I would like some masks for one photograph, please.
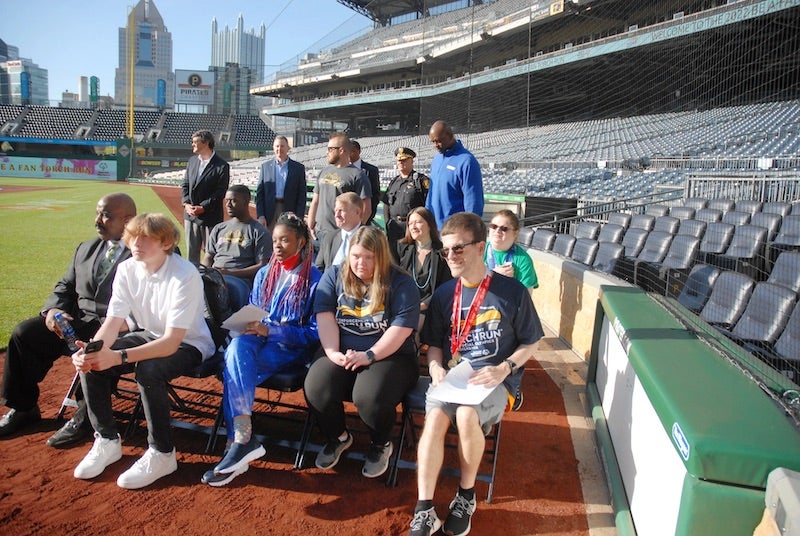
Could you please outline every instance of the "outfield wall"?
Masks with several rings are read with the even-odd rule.
[[[115,180],[117,180],[117,162],[113,159],[92,159],[70,158],[36,157],[0,156],[0,176],[18,178],[40,179],[38,178],[57,179]]]

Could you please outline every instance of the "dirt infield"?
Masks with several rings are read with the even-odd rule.
[[[53,420],[74,372],[68,359],[60,359],[41,385],[42,422],[21,435],[0,441],[0,534],[26,535],[39,534],[248,534],[387,535],[406,534],[416,496],[415,472],[401,468],[398,487],[385,487],[385,478],[372,480],[361,477],[361,462],[344,458],[334,470],[326,472],[313,467],[314,452],[309,453],[303,470],[293,469],[293,451],[283,447],[267,446],[267,455],[226,487],[214,488],[200,483],[201,474],[220,458],[223,440],[212,455],[205,455],[206,434],[175,428],[174,434],[179,464],[178,472],[141,491],[127,491],[116,486],[115,479],[146,449],[146,432],[143,424],[123,445],[123,458],[91,482],[74,479],[72,470],[90,448],[90,442],[62,451],[51,449],[43,443],[59,425]],[[588,535],[586,510],[561,391],[542,367],[534,360],[528,364],[524,378],[525,404],[519,412],[509,414],[504,422],[493,504],[486,504],[487,484],[477,483],[478,509],[474,517],[472,534],[537,535]],[[259,418],[255,421],[255,433],[295,439],[296,426],[273,419]],[[207,390],[209,395],[190,395],[217,404],[222,384],[211,377],[205,380],[182,379],[179,383]],[[443,517],[458,483],[454,477],[441,477],[435,505]],[[180,189],[167,187],[152,187],[180,218]],[[540,350],[544,353],[561,342],[551,338],[543,340]],[[364,434],[356,434],[355,451],[365,450]],[[283,398],[303,405],[300,393]],[[261,411],[288,413],[260,404]],[[404,459],[414,459],[413,448],[403,454]],[[319,434],[315,431],[311,442],[320,443]],[[211,424],[206,418],[198,423]],[[269,393],[259,390],[259,397]]]

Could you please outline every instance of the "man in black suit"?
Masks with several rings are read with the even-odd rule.
[[[361,160],[361,147],[358,141],[351,140],[352,146],[350,156],[351,163],[356,167],[365,171],[368,177],[372,189],[371,206],[371,213],[366,223],[371,224],[377,213],[377,207],[380,201],[381,196],[380,185],[380,174],[377,167],[365,161]]]
[[[105,317],[112,290],[112,286],[117,264],[130,257],[130,252],[121,240],[125,225],[136,213],[135,201],[127,194],[115,193],[104,196],[97,204],[95,223],[98,237],[79,244],[67,271],[57,284],[39,315],[24,321],[16,326],[9,340],[0,395],[10,410],[0,421],[0,437],[8,437],[23,427],[41,420],[38,405],[39,390],[38,383],[43,380],[57,358],[72,354],[55,321],[55,315],[60,312],[71,322],[79,340],[88,341],[95,335]],[[59,447],[71,444],[89,435],[91,428],[86,417],[85,404],[81,401],[79,409],[71,420],[48,441],[49,445]]]
[[[363,204],[358,194],[351,192],[346,192],[337,196],[334,206],[334,218],[339,232],[325,233],[314,263],[322,272],[331,266],[341,264],[346,258],[349,248],[349,240],[360,226],[363,213]]]
[[[264,162],[261,166],[256,193],[256,213],[259,222],[271,231],[279,215],[284,212],[293,212],[302,220],[305,215],[307,195],[306,186],[306,174],[304,165],[288,157],[289,148],[288,139],[284,136],[279,136],[274,139],[273,148],[275,158]]]
[[[215,142],[212,133],[206,130],[199,130],[192,135],[192,150],[194,154],[189,160],[182,186],[182,198],[187,246],[187,259],[197,265],[200,261],[200,251],[206,243],[208,234],[212,228],[223,220],[223,211],[222,202],[229,184],[229,166],[214,150]]]

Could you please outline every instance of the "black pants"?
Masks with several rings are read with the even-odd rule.
[[[136,378],[148,426],[148,445],[159,451],[166,453],[173,451],[173,446],[170,423],[170,401],[167,386],[169,381],[187,373],[201,363],[201,354],[195,347],[182,343],[177,352],[170,356],[162,358],[156,358],[114,367],[103,371],[91,371],[80,376],[86,400],[89,418],[95,431],[105,438],[117,438],[116,423],[113,414],[111,399],[112,391],[120,374],[135,372]],[[140,332],[132,332],[121,337],[112,345],[112,349],[129,348],[140,346],[155,339]]]
[[[29,410],[36,406],[40,392],[38,383],[42,381],[57,359],[62,356],[73,354],[65,342],[46,327],[45,319],[42,315],[25,320],[16,326],[10,338],[5,361],[1,395],[5,400],[8,407],[23,411]],[[87,341],[94,336],[101,325],[97,320],[76,328],[76,335],[80,340]]]
[[[376,362],[368,367],[350,371],[333,363],[324,354],[313,363],[306,377],[304,388],[305,397],[318,422],[320,428],[328,441],[332,441],[346,431],[343,401],[353,400],[360,417],[370,431],[372,441],[377,444],[384,444],[390,439],[392,428],[396,419],[396,409],[406,393],[415,386],[419,375],[419,368],[417,356],[409,354],[398,354]]]

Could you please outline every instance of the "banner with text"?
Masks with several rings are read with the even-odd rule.
[[[207,71],[175,70],[175,77],[176,84],[175,99],[175,104],[189,104],[212,105],[214,101],[214,93],[215,73]]]
[[[0,176],[5,177],[36,178],[79,179],[117,180],[117,163],[113,160],[96,160],[78,159],[1,156],[0,161]]]

